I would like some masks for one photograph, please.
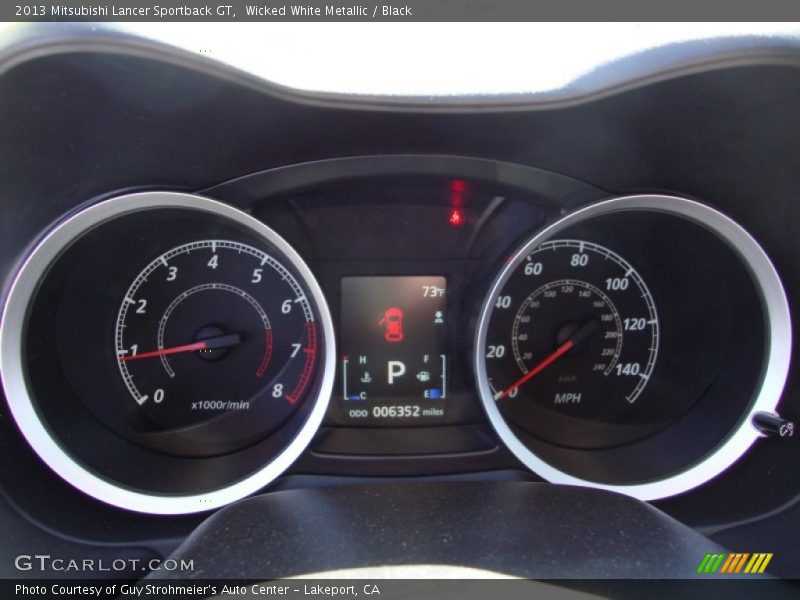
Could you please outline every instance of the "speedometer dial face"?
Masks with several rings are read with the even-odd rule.
[[[294,412],[306,394],[317,357],[317,337],[314,313],[304,290],[287,267],[265,251],[233,240],[197,240],[175,247],[154,258],[135,278],[122,300],[117,319],[114,342],[119,372],[136,408],[154,425],[153,431],[140,433],[144,442],[156,446],[167,430],[174,450],[176,436],[180,439],[177,449],[188,453],[195,442],[201,440],[207,452],[209,440],[217,453],[250,443],[274,430]]]
[[[751,423],[757,411],[774,410],[788,368],[789,316],[780,280],[765,253],[743,228],[718,212],[697,202],[670,196],[644,195],[613,198],[589,205],[560,218],[532,236],[505,258],[487,291],[476,320],[474,362],[477,388],[486,413],[499,438],[522,463],[548,481],[609,489],[647,500],[672,496],[706,483],[734,463],[757,438]]]
[[[659,322],[655,304],[644,281],[631,264],[610,249],[585,240],[559,239],[545,242],[532,251],[510,276],[496,298],[487,332],[484,350],[488,383],[500,411],[507,420],[533,436],[553,443],[574,447],[595,447],[610,439],[598,433],[620,422],[638,400],[653,371],[658,356]]]

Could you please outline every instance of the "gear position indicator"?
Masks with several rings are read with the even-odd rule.
[[[440,276],[415,276],[385,277],[346,277],[342,279],[342,311],[341,328],[342,358],[341,389],[344,416],[349,420],[426,419],[444,417],[447,392],[447,362],[446,279]]]

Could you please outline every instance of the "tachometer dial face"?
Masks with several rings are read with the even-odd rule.
[[[115,331],[115,349],[120,374],[135,406],[153,425],[152,431],[141,432],[141,437],[155,447],[166,430],[174,449],[176,435],[187,448],[202,440],[207,451],[209,441],[218,453],[253,442],[279,427],[295,410],[306,395],[317,357],[317,336],[314,312],[303,288],[286,266],[262,249],[232,240],[200,240],[175,247],[152,259],[136,277],[121,300]]]
[[[521,262],[500,291],[490,318],[484,351],[488,382],[499,409],[506,419],[531,435],[550,442],[575,447],[593,447],[598,430],[619,422],[638,400],[649,379],[657,360],[659,336],[659,323],[655,305],[644,281],[628,262],[610,249],[582,240],[561,239],[544,242]]]
[[[43,460],[66,481],[92,497],[120,508],[156,514],[185,514],[215,509],[262,489],[280,475],[305,450],[322,422],[333,387],[335,348],[333,326],[326,299],[310,268],[292,246],[268,226],[234,207],[199,195],[154,191],[124,195],[92,205],[65,220],[36,247],[15,285],[15,319],[0,319],[0,364],[14,345],[21,370],[15,415],[22,431]],[[9,382],[7,364],[1,364],[4,382]],[[18,331],[9,333],[8,323],[18,323]]]

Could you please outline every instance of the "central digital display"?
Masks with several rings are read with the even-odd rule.
[[[440,276],[383,276],[379,277],[346,277],[342,279],[341,348],[341,392],[344,418],[349,421],[386,420],[430,420],[444,417],[447,394],[447,347],[446,280]]]

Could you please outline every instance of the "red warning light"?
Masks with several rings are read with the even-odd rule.
[[[448,218],[448,223],[453,227],[460,227],[464,224],[465,220],[463,213],[461,209],[464,203],[464,195],[467,190],[467,183],[459,179],[449,180],[450,200],[451,209]]]
[[[465,182],[462,180],[450,180],[451,200],[451,205],[456,208],[463,206],[463,195],[466,191],[467,187]]]
[[[461,210],[456,208],[451,211],[448,221],[452,227],[460,227],[464,222],[464,218]]]
[[[455,192],[462,192],[466,191],[466,182],[462,180],[451,180],[450,185],[451,190]]]

